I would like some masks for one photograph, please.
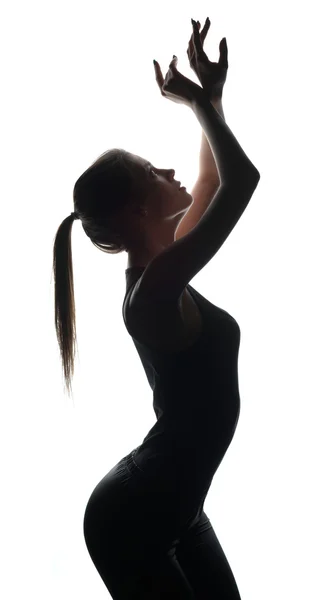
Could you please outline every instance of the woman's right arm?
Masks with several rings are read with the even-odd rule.
[[[227,124],[213,106],[204,93],[200,93],[191,103],[191,107],[199,122],[206,136],[215,159],[220,179],[220,185],[224,184],[228,185],[239,182],[258,182],[260,178],[259,172],[247,156]]]

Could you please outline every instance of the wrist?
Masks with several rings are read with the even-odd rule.
[[[209,107],[209,109],[212,105],[212,102],[210,98],[206,93],[203,88],[200,88],[200,92],[196,94],[192,100],[191,105],[191,107],[195,113],[197,111],[201,108],[205,108]]]
[[[211,103],[214,109],[220,114],[223,119],[225,119],[223,111],[222,99],[222,95],[221,97],[214,97],[211,101]]]
[[[210,97],[212,102],[215,101],[221,101],[222,99],[223,92],[224,86],[225,85],[222,84],[213,86],[212,87],[210,90]]]
[[[211,96],[211,100],[209,100],[213,103],[211,104],[216,103],[221,103],[222,101],[222,93],[220,94],[214,94]]]

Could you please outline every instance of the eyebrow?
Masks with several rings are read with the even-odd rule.
[[[153,166],[150,162],[147,162],[145,166],[145,170],[147,174],[147,176],[150,176],[150,171]]]

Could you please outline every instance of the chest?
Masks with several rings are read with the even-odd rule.
[[[193,298],[190,294],[187,288],[185,288],[177,303],[155,303],[151,305],[137,306],[135,302],[131,303],[126,313],[127,324],[132,335],[139,341],[153,348],[168,351],[178,351],[193,345],[200,335],[202,331],[203,324],[201,314]]]

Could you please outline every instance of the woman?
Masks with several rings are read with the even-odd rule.
[[[87,504],[84,517],[84,534],[87,547],[94,564],[112,597],[118,600],[240,599],[240,595],[232,572],[203,506],[214,475],[233,438],[240,411],[237,366],[241,330],[234,318],[225,311],[213,305],[189,285],[189,281],[214,255],[228,236],[246,207],[259,181],[260,175],[210,101],[221,97],[228,67],[226,42],[220,42],[220,63],[210,63],[202,47],[211,21],[207,19],[203,31],[194,20],[188,52],[189,60],[203,87],[198,86],[177,71],[175,56],[164,81],[159,64],[155,64],[156,79],[163,96],[175,102],[189,106],[197,117],[207,137],[217,164],[220,184],[203,218],[192,205],[192,196],[174,180],[174,171],[157,169],[140,157],[118,150],[103,155],[79,178],[74,191],[74,201],[85,232],[96,246],[107,252],[128,251],[127,286],[123,306],[123,316],[126,327],[132,337],[153,392],[157,421],[140,445],[117,463],[94,489]],[[70,241],[72,215],[61,224],[56,237],[54,251],[55,289],[55,319],[67,386],[73,371],[74,305]],[[197,191],[193,201],[199,204]]]

